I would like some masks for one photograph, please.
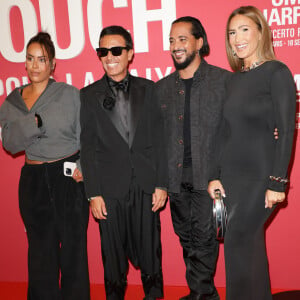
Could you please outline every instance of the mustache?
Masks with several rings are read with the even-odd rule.
[[[186,52],[186,49],[175,49],[177,50],[173,50],[172,53],[174,54],[178,52]]]

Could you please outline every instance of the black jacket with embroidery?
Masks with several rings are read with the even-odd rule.
[[[202,58],[199,68],[194,74],[190,100],[190,115],[192,166],[193,172],[193,185],[195,190],[206,190],[208,182],[213,151],[215,146],[217,133],[221,125],[222,111],[225,94],[225,84],[231,73],[223,69],[209,64]],[[164,119],[167,148],[168,162],[168,175],[169,179],[168,190],[170,192],[176,193],[180,192],[184,151],[183,136],[185,93],[184,83],[180,78],[178,71],[176,71],[156,83],[157,92],[160,106]]]

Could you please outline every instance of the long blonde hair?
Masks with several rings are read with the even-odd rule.
[[[237,15],[241,15],[245,16],[249,18],[256,24],[258,29],[261,34],[261,39],[258,45],[257,53],[259,60],[267,61],[276,59],[273,48],[272,43],[272,34],[270,29],[265,18],[259,9],[253,6],[242,6],[233,11],[229,17],[227,22],[226,29],[226,51],[228,60],[231,67],[235,72],[241,69],[243,64],[243,60],[234,55],[233,51],[229,42],[229,25],[233,17]]]

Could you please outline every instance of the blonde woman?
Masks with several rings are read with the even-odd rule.
[[[264,225],[269,218],[276,204],[284,201],[286,185],[288,181],[287,172],[293,144],[296,96],[293,78],[288,68],[282,63],[276,60],[272,47],[270,28],[261,12],[253,6],[246,6],[234,10],[228,19],[226,31],[226,47],[229,63],[235,72],[227,87],[227,96],[223,110],[224,123],[221,136],[221,140],[216,158],[219,163],[213,171],[212,180],[209,184],[208,191],[213,198],[214,189],[220,189],[225,198],[228,211],[228,225],[224,243],[226,271],[226,300],[272,300],[270,285],[264,235]],[[274,128],[278,128],[279,137],[276,141],[273,136]]]

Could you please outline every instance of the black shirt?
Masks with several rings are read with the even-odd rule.
[[[190,113],[190,101],[191,89],[193,81],[193,77],[189,79],[185,79],[183,80],[185,87],[185,96],[184,117],[183,133],[184,143],[184,150],[183,167],[188,167],[192,166],[191,142]]]

